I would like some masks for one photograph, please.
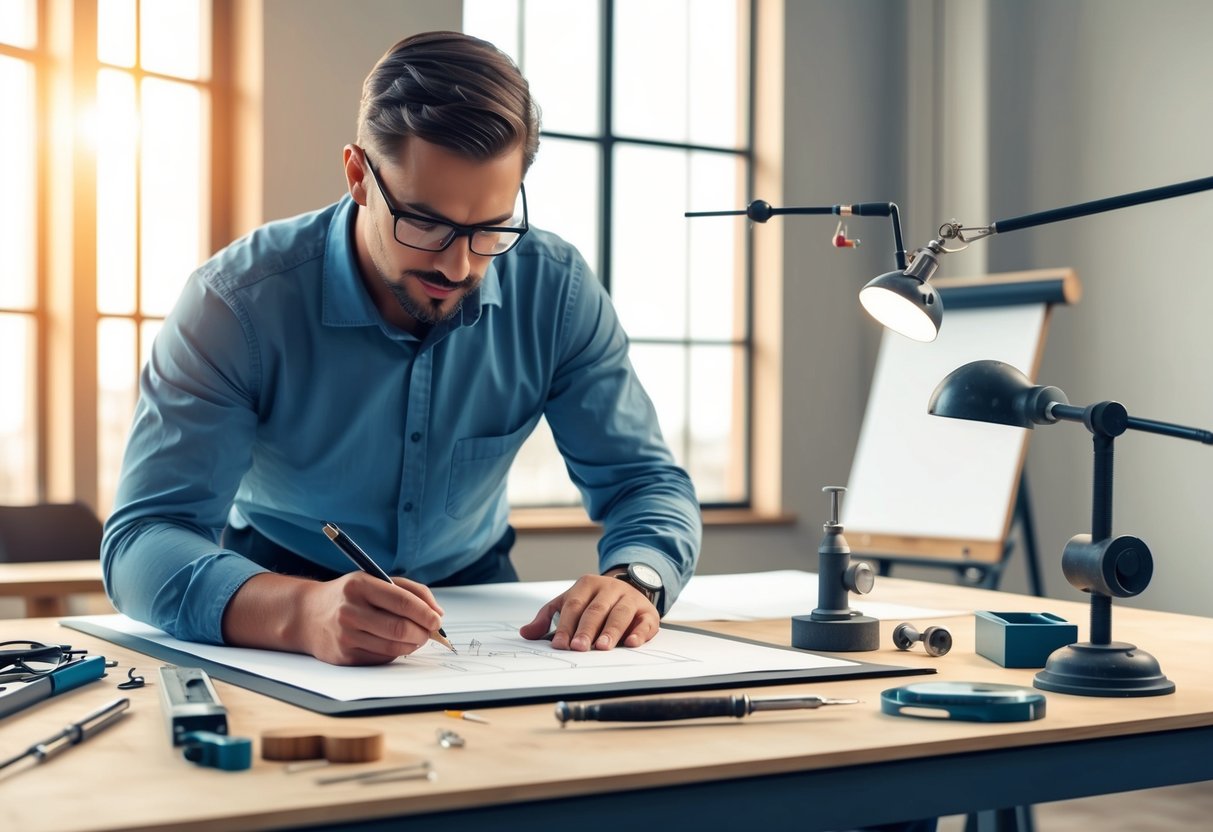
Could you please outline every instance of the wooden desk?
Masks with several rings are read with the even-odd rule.
[[[734,691],[767,694],[802,692],[863,699],[864,705],[810,711],[761,713],[742,719],[623,727],[591,723],[559,729],[550,704],[482,709],[492,724],[459,723],[437,712],[360,718],[356,723],[385,729],[388,756],[381,764],[422,757],[433,761],[437,781],[317,786],[314,772],[286,775],[281,764],[256,760],[251,771],[234,773],[195,767],[170,746],[154,683],[159,662],[44,620],[0,622],[0,637],[69,641],[120,661],[108,678],[8,718],[0,727],[0,754],[14,753],[112,698],[132,662],[151,684],[129,693],[132,712],[124,721],[44,765],[0,774],[6,824],[21,830],[267,829],[303,826],[423,830],[667,828],[824,830],[1213,779],[1213,671],[1209,670],[1213,620],[1117,608],[1112,633],[1155,654],[1179,689],[1168,697],[1105,699],[1048,694],[1048,715],[1037,722],[991,725],[891,717],[879,713],[880,690],[916,679],[836,681]],[[1076,622],[1086,638],[1086,605],[887,578],[879,580],[873,599],[926,606],[1009,611],[1050,611]],[[937,667],[940,678],[1030,684],[1034,670],[1005,670],[975,654],[971,617],[936,621],[950,627],[957,643],[949,655],[933,660],[920,651],[899,654],[889,643],[893,622],[882,623],[881,650],[858,658]],[[256,736],[263,729],[331,720],[221,682],[215,683],[236,735]],[[783,621],[718,624],[715,629],[788,644],[790,623]],[[444,750],[434,740],[439,728],[455,729],[468,740],[464,749]]]
[[[100,559],[73,561],[0,563],[0,596],[24,598],[27,617],[60,617],[67,614],[67,598],[74,594],[104,592]]]

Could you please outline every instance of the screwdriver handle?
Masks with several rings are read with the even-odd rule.
[[[748,696],[729,696],[725,697],[699,697],[667,699],[616,700],[590,704],[561,702],[556,703],[556,717],[562,724],[571,721],[628,721],[641,722],[675,720],[728,716],[740,718],[750,713]]]

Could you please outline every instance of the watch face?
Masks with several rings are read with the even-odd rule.
[[[632,578],[642,585],[654,591],[659,590],[663,587],[662,581],[658,572],[649,565],[641,563],[635,563],[630,565],[629,572]]]

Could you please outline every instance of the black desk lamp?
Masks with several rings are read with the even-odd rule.
[[[934,341],[942,320],[943,308],[938,296],[927,288],[927,283],[938,269],[940,255],[963,250],[971,242],[993,235],[1196,193],[1213,189],[1213,177],[1198,179],[997,221],[983,227],[967,227],[955,220],[940,226],[937,237],[910,256],[910,267],[883,274],[873,279],[860,291],[859,298],[866,310],[884,326],[919,341]],[[960,247],[948,248],[944,243],[950,240],[961,242]]]
[[[1129,643],[1111,641],[1111,598],[1138,596],[1148,585],[1154,568],[1151,553],[1143,540],[1127,535],[1112,537],[1113,440],[1129,429],[1213,444],[1213,432],[1129,416],[1122,404],[1108,400],[1084,407],[1072,406],[1059,388],[1035,385],[1017,368],[999,361],[985,360],[968,363],[950,373],[935,389],[927,410],[934,415],[1027,428],[1064,421],[1082,422],[1094,436],[1094,479],[1091,533],[1074,536],[1063,549],[1062,570],[1071,585],[1091,595],[1090,640],[1056,650],[1035,678],[1035,686],[1045,690],[1092,696],[1149,696],[1172,693],[1175,688],[1152,656]]]
[[[942,317],[942,307],[934,290],[926,284],[929,274],[919,279],[903,277],[916,270],[916,265],[907,266],[898,209],[895,203],[875,202],[782,208],[777,208],[760,199],[750,203],[745,210],[685,212],[684,217],[698,217],[743,215],[756,222],[765,223],[774,215],[792,215],[880,216],[890,218],[894,237],[896,270],[877,279],[891,286],[897,300],[890,302],[885,293],[860,294],[860,299],[871,314],[886,326],[916,340],[931,341],[936,337]],[[845,225],[839,222],[832,243],[841,249],[858,247],[859,240],[848,238]],[[927,264],[927,258],[922,258],[919,262]],[[871,302],[879,312],[870,307]]]

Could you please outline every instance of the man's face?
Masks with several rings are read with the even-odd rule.
[[[516,224],[516,205],[522,179],[522,150],[520,146],[497,158],[486,161],[470,160],[446,149],[413,137],[405,141],[400,155],[394,161],[371,154],[368,163],[366,153],[347,146],[346,167],[355,199],[365,206],[357,220],[355,239],[364,280],[384,318],[415,334],[457,313],[465,297],[478,287],[492,258],[472,251],[467,236],[456,237],[445,250],[434,252],[406,246],[397,240],[415,241],[414,235],[424,236],[434,225],[418,218],[398,219],[391,210],[462,226],[504,226]],[[351,167],[360,175],[360,188],[355,188]]]

